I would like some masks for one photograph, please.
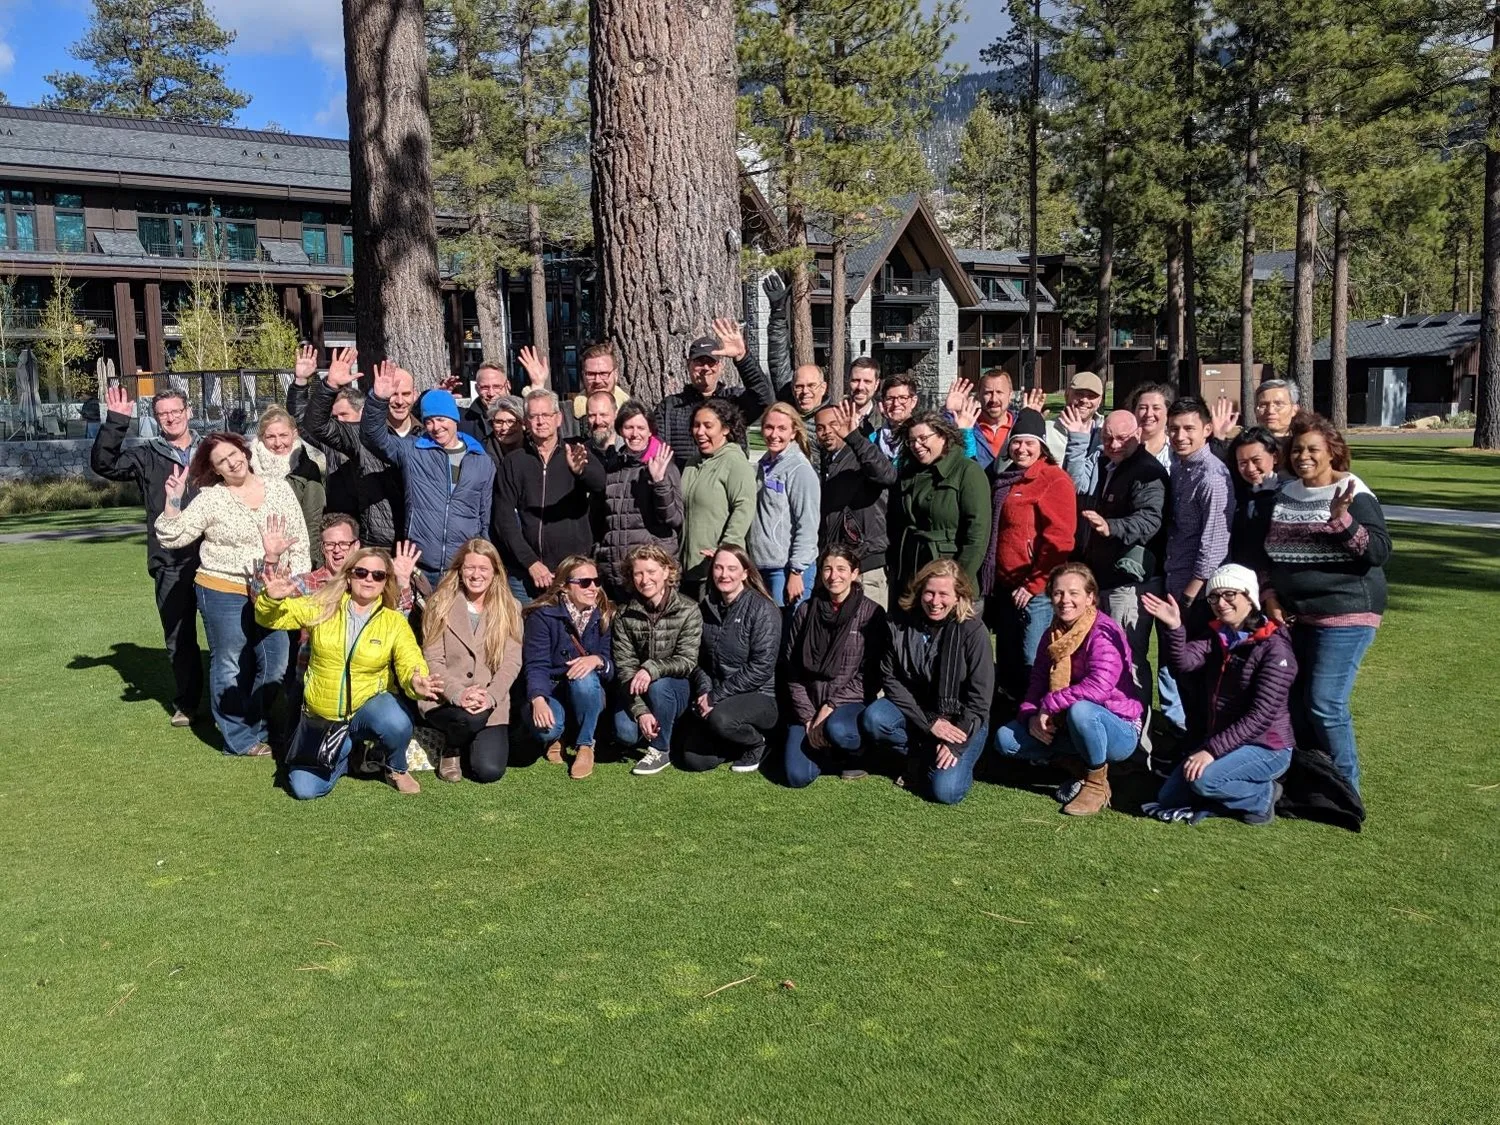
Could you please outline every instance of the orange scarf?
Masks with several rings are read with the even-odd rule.
[[[1048,633],[1046,651],[1052,663],[1049,673],[1049,691],[1056,692],[1068,688],[1072,682],[1072,656],[1079,648],[1094,626],[1097,616],[1097,609],[1091,606],[1071,627],[1065,630],[1060,627],[1060,623],[1054,623]]]

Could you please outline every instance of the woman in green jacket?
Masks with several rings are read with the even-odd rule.
[[[399,595],[391,557],[382,549],[366,548],[352,553],[336,576],[314,594],[298,597],[290,574],[266,568],[262,573],[263,588],[256,600],[256,616],[261,625],[272,630],[309,630],[310,657],[304,687],[303,712],[288,758],[288,787],[295,798],[310,799],[325,796],[346,771],[354,742],[375,742],[386,757],[385,780],[401,793],[414,794],[421,789],[407,771],[406,752],[412,733],[412,719],[395,694],[402,690],[414,698],[435,700],[444,685],[430,672],[407,619],[397,610]]]
[[[904,445],[906,450],[888,516],[893,590],[904,592],[911,578],[927,563],[942,558],[954,559],[974,583],[988,547],[992,522],[990,483],[981,467],[966,456],[962,434],[939,414],[929,412],[916,416],[908,423]]]
[[[701,591],[713,553],[722,542],[743,547],[756,510],[756,476],[741,446],[744,439],[744,422],[735,406],[721,399],[707,399],[693,413],[691,431],[702,460],[686,469],[682,476],[684,515],[682,555],[682,590],[695,599]]]

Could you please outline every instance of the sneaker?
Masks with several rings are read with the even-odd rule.
[[[249,757],[256,757],[271,756],[273,752],[270,745],[263,741],[256,743],[246,751],[244,756]]]
[[[731,765],[731,771],[738,773],[749,773],[758,771],[766,753],[766,747],[763,741],[758,747],[746,751],[736,760]]]
[[[643,776],[653,775],[663,771],[670,765],[670,756],[668,752],[654,748],[649,748],[645,754],[631,770],[631,774]]]
[[[170,725],[175,728],[185,728],[190,726],[192,721],[190,716],[185,713],[180,709],[175,709],[170,719]]]
[[[855,781],[864,779],[870,776],[869,771],[858,767],[850,767],[843,769],[840,773],[840,779],[844,781]]]
[[[1067,782],[1054,791],[1054,797],[1060,804],[1067,805],[1077,797],[1083,786],[1083,780],[1075,779]]]

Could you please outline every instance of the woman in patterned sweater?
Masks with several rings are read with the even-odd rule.
[[[1387,586],[1383,568],[1392,550],[1380,504],[1371,490],[1351,472],[1348,445],[1331,423],[1316,414],[1301,414],[1294,423],[1288,441],[1288,462],[1298,478],[1283,485],[1273,509],[1266,540],[1270,569],[1264,597],[1268,617],[1291,624],[1299,674],[1293,711],[1301,744],[1318,746],[1329,754],[1352,788],[1359,789],[1360,774],[1349,702],[1360,663],[1374,636],[1386,606]]]

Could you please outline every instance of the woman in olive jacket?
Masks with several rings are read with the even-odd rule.
[[[913,576],[928,563],[943,558],[954,559],[974,584],[989,546],[992,522],[990,483],[983,470],[966,455],[962,434],[937,413],[925,413],[908,422],[904,446],[908,454],[903,458],[889,511],[891,588],[894,595],[904,593]]]

